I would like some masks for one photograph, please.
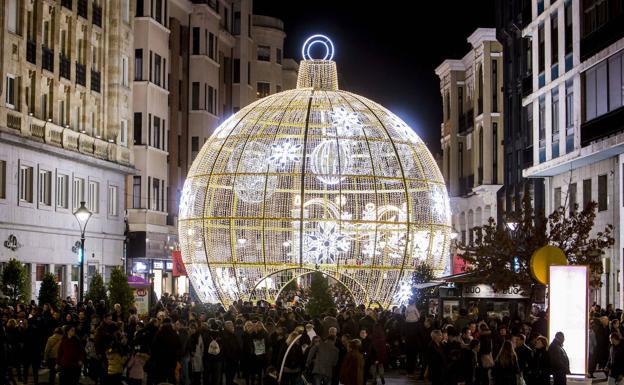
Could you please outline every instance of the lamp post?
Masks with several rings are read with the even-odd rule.
[[[80,267],[79,290],[79,302],[83,302],[84,290],[84,264],[85,254],[84,250],[85,244],[85,230],[92,213],[85,205],[85,201],[81,201],[80,206],[73,214],[76,218],[79,224],[81,233],[80,254]]]

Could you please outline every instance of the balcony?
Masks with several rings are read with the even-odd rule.
[[[61,53],[59,56],[59,62],[60,76],[66,79],[71,80],[71,70],[70,59]]]
[[[13,129],[17,130],[21,130],[21,115],[8,112],[7,115],[7,127]]]
[[[77,62],[75,63],[76,71],[76,84],[83,85],[81,86],[86,86],[86,73],[85,66]]]
[[[581,124],[581,144],[583,147],[588,145],[592,142],[615,134],[624,131],[624,106],[617,109]]]
[[[101,6],[97,5],[94,3],[92,7],[92,20],[93,24],[99,27],[102,27],[102,10]]]
[[[36,45],[35,40],[31,39],[27,39],[26,51],[26,55],[27,61],[33,64],[36,64]]]
[[[42,48],[42,68],[51,72],[55,71],[54,70],[54,61],[53,57],[54,55],[54,51],[44,46]]]
[[[61,4],[63,8],[64,7],[70,10],[72,9],[72,0],[61,0]]]
[[[77,10],[78,16],[80,16],[86,19],[88,18],[88,0],[78,0],[78,5]]]
[[[92,69],[91,72],[91,81],[90,85],[92,90],[99,93],[100,91],[100,84],[101,76],[100,72],[97,71]]]

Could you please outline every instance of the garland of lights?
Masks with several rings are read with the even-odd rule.
[[[332,42],[320,34],[309,39],[304,46],[297,88],[267,97],[247,106],[218,127],[197,156],[189,172],[180,198],[179,229],[181,249],[190,279],[201,301],[229,304],[238,299],[274,300],[286,284],[299,276],[318,270],[342,282],[358,303],[405,304],[411,294],[411,274],[418,263],[426,262],[440,275],[447,269],[450,228],[449,203],[444,181],[435,161],[420,138],[399,118],[374,102],[338,89]],[[323,61],[310,58],[310,46],[320,43],[327,51]]]

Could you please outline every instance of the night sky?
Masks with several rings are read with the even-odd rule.
[[[407,11],[406,2],[390,1],[319,0],[306,2],[291,0],[254,0],[254,14],[278,17],[284,21],[286,36],[284,56],[301,61],[301,46],[308,36],[318,33],[327,34],[334,43],[336,52],[334,58],[337,64],[341,89],[357,93],[376,101],[400,116],[420,135],[434,153],[439,152],[440,128],[442,110],[439,81],[433,70],[446,58],[461,59],[468,51],[470,47],[466,39],[478,27],[495,27],[494,0],[465,1],[459,0],[409,1],[410,7],[419,11]]]

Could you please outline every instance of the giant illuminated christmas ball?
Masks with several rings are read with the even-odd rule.
[[[447,266],[451,228],[448,196],[440,170],[424,143],[405,122],[380,105],[366,98],[339,89],[331,41],[317,34],[304,44],[296,89],[265,97],[242,109],[218,127],[194,160],[182,192],[179,216],[179,234],[182,254],[190,280],[201,302],[229,304],[238,299],[273,301],[286,284],[297,277],[319,270],[344,284],[358,303],[377,302],[383,306],[404,303],[411,292],[411,279],[414,266],[428,262],[439,275]],[[322,60],[310,58],[310,47],[315,44],[325,45],[327,52]]]

